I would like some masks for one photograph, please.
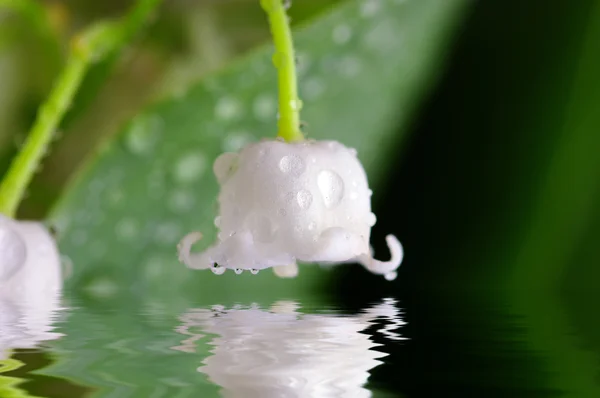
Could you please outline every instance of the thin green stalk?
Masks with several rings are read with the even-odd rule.
[[[300,111],[302,103],[298,97],[296,68],[294,50],[292,36],[287,15],[285,9],[284,1],[280,0],[261,0],[261,5],[267,14],[275,47],[275,53],[273,57],[273,61],[278,71],[279,105],[278,136],[288,141],[300,141],[304,139],[303,135],[300,128]]]
[[[65,68],[59,77],[46,102],[41,106],[36,119],[22,149],[16,157],[10,167],[0,186],[0,213],[13,217],[25,193],[26,189],[39,166],[64,116],[67,112],[76,93],[87,71],[92,64],[99,61],[116,49],[147,19],[149,14],[161,0],[139,0],[129,15],[121,22],[105,22],[94,25],[75,38],[72,43],[70,52]]]

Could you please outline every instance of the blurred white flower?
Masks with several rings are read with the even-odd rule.
[[[282,277],[295,277],[298,272],[296,261],[325,263],[360,262],[372,273],[384,275],[389,281],[396,278],[396,270],[402,261],[403,251],[399,241],[391,234],[386,238],[392,257],[390,261],[382,262],[372,257],[369,241],[371,228],[377,220],[371,209],[371,193],[365,172],[354,150],[334,141],[306,141],[289,143],[275,139],[248,145],[238,153],[225,153],[216,159],[213,168],[221,188],[219,196],[220,213],[214,224],[219,228],[218,243],[201,253],[191,253],[191,246],[203,236],[197,232],[187,235],[179,244],[179,259],[188,266],[197,269],[211,269],[219,275],[228,268],[240,273],[246,269],[255,273],[264,268],[274,267],[275,273]]]
[[[8,350],[15,348],[33,348],[41,341],[55,339],[61,335],[52,332],[52,322],[59,307],[62,284],[61,261],[55,241],[44,225],[38,222],[18,221],[0,215],[0,359],[6,358]]]

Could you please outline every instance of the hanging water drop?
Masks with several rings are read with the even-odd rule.
[[[344,183],[341,177],[335,172],[331,170],[322,170],[317,178],[317,184],[322,195],[324,203],[327,208],[332,208],[338,205],[342,200],[344,193]]]
[[[224,267],[219,266],[218,264],[214,264],[212,268],[211,269],[212,272],[217,275],[221,275],[225,272],[226,268]]]

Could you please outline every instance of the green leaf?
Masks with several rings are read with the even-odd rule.
[[[106,144],[69,188],[49,219],[59,229],[61,250],[74,262],[74,272],[69,282],[78,305],[86,309],[74,311],[67,320],[68,336],[58,343],[64,352],[53,369],[96,385],[144,385],[143,380],[158,371],[180,376],[189,384],[204,384],[204,379],[195,371],[202,357],[172,353],[168,347],[182,337],[171,331],[178,323],[172,318],[153,324],[138,313],[154,308],[177,316],[190,306],[255,302],[265,307],[282,298],[324,300],[323,286],[331,273],[316,266],[301,266],[299,278],[288,280],[276,278],[269,269],[257,275],[227,273],[217,277],[209,271],[190,271],[177,261],[176,244],[187,232],[199,230],[204,234],[203,248],[212,243],[217,235],[212,221],[217,214],[217,183],[211,172],[212,161],[223,151],[237,149],[249,141],[276,136],[276,73],[271,61],[272,47],[265,47],[189,89],[152,107],[132,120],[114,139]],[[357,149],[375,191],[392,157],[396,157],[403,135],[396,134],[399,123],[403,131],[440,68],[441,59],[451,40],[453,30],[468,1],[462,0],[427,0],[412,1],[346,2],[295,33],[300,75],[300,96],[304,101],[303,116],[309,138],[338,140]],[[130,352],[104,350],[110,336],[92,331],[101,324],[128,335],[141,347]],[[159,334],[160,351],[145,350],[142,340],[150,342]],[[83,367],[77,360],[66,357],[74,349],[88,361]],[[80,374],[87,366],[95,368],[93,374]],[[103,312],[102,308],[119,308],[119,313]],[[139,374],[129,373],[135,364]],[[129,382],[116,382],[127,377]]]

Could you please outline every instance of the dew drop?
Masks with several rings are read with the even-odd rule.
[[[243,270],[240,268],[236,268],[234,271],[236,275],[242,274]]]
[[[155,116],[142,115],[137,117],[133,122],[125,136],[125,144],[131,153],[138,155],[146,155],[152,152],[160,138],[162,127],[162,121],[159,117]]]
[[[391,281],[395,280],[397,277],[397,272],[393,271],[385,274],[384,277],[386,280]]]
[[[288,174],[295,176],[300,176],[304,171],[306,167],[304,161],[299,157],[295,155],[287,155],[282,157],[279,163],[279,167],[282,172]]]
[[[255,275],[259,273],[259,270],[257,269],[251,269],[251,274]]]
[[[296,195],[296,199],[298,204],[301,209],[307,209],[311,206],[313,199],[313,195],[307,190],[300,190]]]
[[[226,268],[224,267],[218,266],[220,265],[215,264],[211,269],[212,272],[217,275],[222,275],[226,270]]]
[[[337,26],[333,29],[332,36],[334,43],[340,45],[347,43],[350,39],[352,35],[352,32],[349,26],[344,24],[342,24]]]
[[[214,221],[214,225],[218,228],[222,227],[221,226],[221,216],[216,216],[218,217],[215,217]]]
[[[376,215],[373,213],[369,213],[366,220],[369,226],[371,227],[375,225],[377,220]]]
[[[344,193],[344,183],[341,177],[333,171],[329,170],[322,170],[317,177],[317,184],[323,198],[325,206],[328,208],[332,208],[338,205],[342,200]]]
[[[293,100],[290,100],[289,105],[293,111],[299,111],[301,110],[303,106],[303,102],[299,99],[292,99]]]
[[[190,183],[196,181],[201,178],[205,171],[208,163],[205,155],[200,152],[191,152],[183,156],[175,162],[173,174],[177,182],[184,184]]]

